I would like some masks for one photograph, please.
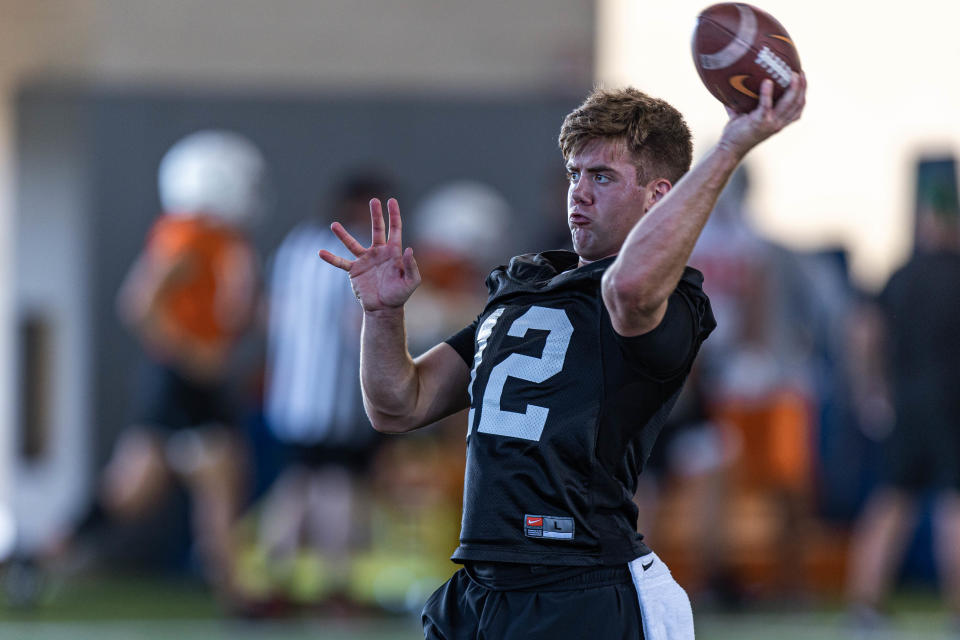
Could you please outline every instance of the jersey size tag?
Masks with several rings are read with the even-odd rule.
[[[574,521],[572,517],[559,517],[528,514],[524,516],[524,528],[525,536],[530,537],[558,539],[574,539]]]

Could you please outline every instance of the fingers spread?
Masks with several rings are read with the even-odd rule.
[[[398,247],[402,247],[402,223],[398,203],[395,198],[390,198],[387,203],[389,220],[389,244]]]
[[[353,262],[335,255],[326,250],[320,250],[319,255],[325,262],[343,270],[349,272]]]
[[[354,256],[358,257],[363,254],[366,250],[355,238],[353,238],[339,222],[334,222],[331,226],[331,230],[341,242]]]
[[[372,246],[382,245],[386,244],[386,233],[382,211],[382,205],[379,199],[375,198],[370,200],[369,206],[370,206],[372,230]]]

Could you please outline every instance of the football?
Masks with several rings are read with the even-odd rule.
[[[769,14],[751,5],[742,3],[719,3],[704,9],[697,18],[692,40],[692,50],[695,66],[701,79],[710,92],[724,104],[741,113],[749,112],[757,106],[762,79],[771,78],[774,82],[774,103],[790,85],[792,72],[802,70],[795,44],[783,26]]]

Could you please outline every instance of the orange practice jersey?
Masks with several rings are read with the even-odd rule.
[[[165,316],[182,334],[200,342],[215,343],[231,339],[231,333],[217,313],[216,304],[217,287],[222,286],[221,279],[229,274],[225,266],[230,252],[248,245],[240,233],[214,220],[201,216],[163,215],[155,222],[148,235],[147,251],[150,258],[163,262],[188,258],[188,266],[183,276],[178,278],[160,302]]]

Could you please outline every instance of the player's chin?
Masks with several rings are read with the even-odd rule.
[[[579,243],[574,239],[573,246],[574,252],[579,256],[582,261],[586,262],[590,262],[601,259],[610,255],[610,252],[604,252],[595,242]]]
[[[571,225],[571,237],[574,250],[578,255],[582,256],[586,253],[590,253],[596,243],[594,235],[587,229],[583,226],[577,225]]]

